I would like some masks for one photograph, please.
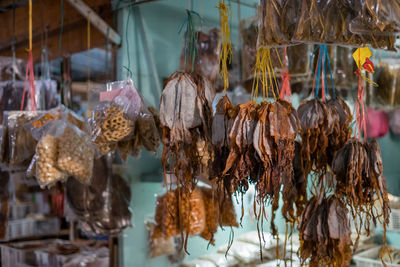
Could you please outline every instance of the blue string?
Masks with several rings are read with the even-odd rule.
[[[328,67],[330,75],[331,82],[332,86],[332,90],[333,98],[336,98],[336,94],[334,85],[333,80],[333,78],[331,66],[329,56],[328,54],[326,45],[324,45],[324,49],[326,52],[326,60],[328,64]]]
[[[187,16],[178,29],[178,32],[180,35],[185,25],[186,27],[185,32],[184,43],[183,54],[184,52],[183,59],[183,63],[181,67],[182,72],[184,67],[186,63],[186,57],[188,53],[189,55],[187,56],[191,56],[192,66],[192,72],[194,67],[194,62],[197,52],[197,39],[195,36],[195,40],[192,40],[192,36],[189,36],[189,34],[193,34],[194,28],[192,15],[199,17],[201,22],[201,18],[200,15],[196,12],[192,10],[187,9],[186,12],[187,12]],[[188,52],[188,42],[190,42],[190,47]]]
[[[325,89],[325,96],[329,95],[328,94],[327,78],[326,71],[327,60],[325,59],[328,57],[328,53],[327,50],[326,45],[321,45],[321,48],[323,52],[323,56],[322,60],[324,61],[323,72],[324,81]]]

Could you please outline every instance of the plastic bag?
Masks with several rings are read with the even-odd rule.
[[[202,233],[205,229],[206,217],[202,191],[196,188],[192,193],[180,193],[181,188],[180,188],[166,192],[164,195],[157,197],[157,200],[155,216],[155,221],[156,225],[153,234],[152,238],[164,237],[166,239],[184,232],[190,235],[197,235]]]
[[[5,145],[5,141],[7,137],[7,128],[5,126],[1,125],[0,126],[0,163],[3,163],[4,161]]]
[[[134,86],[132,80],[114,82],[109,84],[106,92],[100,92],[99,99],[100,103],[92,113],[89,123],[92,138],[92,142],[96,145],[102,154],[112,150],[112,145],[116,144],[120,141],[128,140],[134,133],[135,122],[141,110],[142,100],[138,92]]]
[[[372,33],[375,35],[395,35],[396,33],[400,33],[400,4],[398,1],[388,0],[356,0],[354,4],[358,14],[350,23],[350,29],[353,33],[364,34],[368,34]]]
[[[207,78],[212,82],[214,82],[218,74],[219,70],[219,56],[220,52],[219,31],[218,29],[210,29],[208,34],[201,31],[197,32],[197,50],[198,54],[195,66],[195,72]]]
[[[400,135],[400,109],[397,109],[393,111],[390,117],[390,127],[392,132],[398,135]]]
[[[94,155],[94,149],[91,147],[90,138],[86,133],[81,131],[77,128],[71,125],[71,126],[68,125],[60,137],[59,144],[59,151],[57,165],[60,169],[73,176],[82,183],[86,184],[90,184],[92,176],[93,165]]]
[[[8,169],[16,170],[19,169],[25,169],[30,163],[35,152],[37,141],[33,138],[31,133],[25,127],[26,123],[35,119],[41,116],[42,112],[38,111],[6,111],[4,114],[5,118],[5,122],[4,124],[7,128],[8,133],[8,137],[6,153]]]
[[[131,226],[131,218],[132,214],[129,206],[131,198],[131,191],[129,185],[121,176],[112,173],[112,168],[110,162],[105,160],[105,156],[95,160],[93,169],[92,182],[90,185],[83,184],[75,179],[68,179],[66,186],[66,198],[69,206],[82,223],[81,227],[84,232],[88,234],[107,235],[117,235],[124,229]]]
[[[155,224],[152,222],[145,222],[147,228],[149,232],[149,245],[150,257],[152,258],[159,257],[159,256],[172,254],[176,252],[174,241],[172,237],[168,239],[165,239],[161,237],[153,238],[153,233],[155,228]]]
[[[368,138],[377,138],[385,136],[388,133],[389,129],[389,117],[388,115],[385,111],[381,110],[375,110],[372,108],[368,108],[367,113],[368,122],[367,125],[367,129],[366,133]]]
[[[274,46],[285,46],[293,44],[292,37],[294,33],[298,11],[298,1],[290,0],[285,1],[271,0],[261,0],[260,4],[259,29],[257,41],[257,49]]]
[[[56,182],[64,180],[69,176],[57,167],[57,163],[59,150],[59,139],[53,135],[47,134],[41,138],[37,145],[36,150],[34,161],[37,164],[31,164],[29,168],[33,168],[35,165],[36,174],[35,176],[38,180],[39,185],[43,188],[47,186],[53,186]],[[28,173],[32,173],[32,171],[28,171]]]
[[[374,79],[378,85],[375,91],[375,99],[382,104],[393,106],[400,105],[400,66],[397,64],[387,64],[385,63],[378,67],[375,72]]]

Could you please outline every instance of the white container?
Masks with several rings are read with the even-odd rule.
[[[353,256],[353,260],[356,264],[357,267],[382,267],[382,263],[379,258],[379,254],[381,247],[377,247],[370,249],[360,253]],[[392,264],[388,262],[385,262],[387,266],[388,267],[400,267],[400,264]]]
[[[400,231],[400,209],[391,209],[391,211],[389,215],[389,223],[387,229],[390,230]]]

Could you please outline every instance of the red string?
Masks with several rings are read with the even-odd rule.
[[[25,80],[24,85],[23,94],[21,102],[20,110],[23,110],[25,101],[25,97],[27,82],[29,76],[29,93],[31,101],[31,110],[34,111],[36,110],[36,102],[35,98],[36,94],[35,95],[34,75],[33,60],[32,51],[29,51],[28,57],[28,61],[27,63]]]
[[[282,85],[280,93],[280,97],[281,99],[285,99],[286,96],[288,100],[289,100],[291,96],[290,81],[290,76],[288,72],[287,61],[287,49],[285,46],[284,65],[284,70],[281,75],[282,77]]]
[[[315,87],[317,72],[319,67],[319,63],[321,54],[321,52],[319,52],[317,62],[317,66],[316,66],[314,75],[313,84],[312,95],[314,95]]]

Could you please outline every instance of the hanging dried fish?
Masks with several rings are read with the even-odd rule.
[[[231,141],[231,148],[222,176],[224,176],[225,186],[230,194],[231,194],[237,191],[242,194],[246,192],[248,188],[248,176],[250,180],[254,180],[257,175],[256,170],[256,166],[259,161],[256,157],[255,151],[253,145],[253,137],[254,131],[257,121],[257,104],[253,101],[249,101],[239,105],[238,109],[239,109],[231,130],[229,134]]]
[[[237,108],[233,106],[227,95],[224,95],[216,105],[216,112],[213,119],[212,128],[212,143],[214,147],[214,151],[215,155],[212,167],[212,173],[210,178],[219,180],[223,181],[224,176],[221,175],[225,167],[227,158],[228,158],[230,152],[231,140],[229,134],[231,130],[235,120],[237,113]]]
[[[332,162],[334,154],[348,141],[352,133],[352,129],[350,125],[352,119],[352,115],[350,109],[343,99],[337,97],[327,101],[326,106],[330,116],[327,117],[331,119],[330,121],[332,132],[328,136],[328,146],[326,150],[329,165]]]
[[[295,222],[299,222],[300,216],[302,213],[307,202],[307,178],[304,174],[302,167],[301,148],[301,144],[296,141],[295,144],[295,152],[293,160],[293,176],[285,181],[284,186],[282,190],[282,194],[284,201],[282,209],[282,214],[286,221],[293,223]]]
[[[254,148],[262,162],[263,168],[259,180],[255,181],[256,185],[257,197],[260,204],[265,204],[267,200],[272,202],[272,209],[271,226],[273,234],[277,235],[277,230],[274,223],[275,212],[279,207],[279,195],[281,187],[283,184],[286,192],[293,190],[293,162],[295,150],[295,138],[297,134],[299,126],[299,122],[296,111],[289,102],[279,100],[272,103],[263,102],[258,111],[259,120],[257,123],[254,133],[253,142]],[[285,206],[285,213],[291,213],[289,207]],[[293,214],[290,214],[287,219],[294,218]],[[259,214],[265,214],[262,210]]]
[[[202,158],[207,157],[207,163],[211,161],[212,152],[211,137],[212,109],[211,104],[215,94],[214,90],[209,81],[205,78],[182,72],[176,72],[168,79],[161,98],[160,109],[160,121],[163,128],[163,139],[164,147],[162,161],[165,171],[169,170],[174,172],[177,178],[179,184],[193,188],[195,184],[194,176],[204,169],[209,167],[202,164]],[[203,157],[199,155],[198,148],[202,149]]]
[[[342,267],[349,266],[351,258],[351,233],[350,224],[347,216],[348,212],[347,208],[336,196],[322,197],[315,197],[311,198],[302,214],[299,229],[300,245],[299,253],[303,263],[309,259],[309,267],[330,266],[337,266]]]
[[[369,234],[371,221],[375,226],[377,218],[383,218],[384,232],[384,240],[386,235],[386,227],[388,223],[389,209],[387,193],[386,182],[383,176],[382,161],[379,146],[376,140],[363,144],[359,139],[351,138],[335,155],[332,165],[332,169],[335,174],[336,182],[336,195],[344,198],[351,211],[354,218],[364,221],[364,228]],[[376,214],[374,211],[374,205],[377,197],[382,207],[382,214]],[[361,224],[356,231],[360,232]]]
[[[314,99],[301,103],[297,111],[301,126],[300,133],[302,140],[302,148],[303,166],[306,177],[312,170],[318,172],[326,170],[327,160],[326,150],[329,144],[328,137],[333,131],[333,124],[331,123],[333,119],[329,117],[332,116],[328,111],[326,105],[317,99]]]

